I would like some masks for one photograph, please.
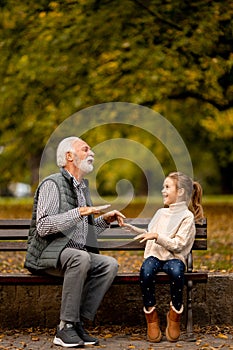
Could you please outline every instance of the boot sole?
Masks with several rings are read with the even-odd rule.
[[[166,332],[164,333],[166,333],[166,337],[168,341],[173,342],[177,342],[179,338],[179,337],[175,339],[171,338],[167,329],[166,328]]]
[[[54,344],[57,345],[69,348],[70,346],[70,348],[73,347],[84,347],[84,342],[76,343],[66,343],[62,341],[62,339],[55,337],[53,341]]]
[[[157,338],[153,339],[147,336],[147,340],[151,342],[157,343],[161,341],[162,337],[162,333],[160,332],[159,336]]]
[[[178,342],[176,341],[180,338],[179,337],[175,338],[171,338],[168,331],[169,323],[169,318],[167,313],[167,325],[165,333],[166,335],[167,340],[171,342]]]

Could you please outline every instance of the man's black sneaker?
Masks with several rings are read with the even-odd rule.
[[[82,322],[78,322],[76,323],[75,324],[75,328],[78,335],[84,342],[84,345],[97,345],[99,344],[99,340],[98,339],[93,337],[89,335],[87,331],[84,330]]]
[[[65,347],[84,347],[84,342],[78,335],[73,324],[69,323],[66,323],[62,329],[60,330],[59,325],[57,328],[57,333],[53,341],[53,342],[55,345],[59,345]]]

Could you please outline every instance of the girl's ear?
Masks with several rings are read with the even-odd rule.
[[[182,197],[184,194],[185,193],[184,188],[179,188],[178,191],[178,196]]]

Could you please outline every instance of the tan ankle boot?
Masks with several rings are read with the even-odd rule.
[[[183,304],[179,311],[176,310],[172,304],[171,302],[170,304],[170,309],[168,313],[167,314],[167,323],[166,334],[167,340],[171,341],[172,342],[176,342],[178,339],[180,335],[180,323],[181,315],[183,311]]]
[[[159,320],[157,312],[154,306],[151,310],[147,311],[145,307],[143,309],[144,311],[147,323],[147,339],[152,342],[160,342],[162,335],[161,331],[159,327]]]

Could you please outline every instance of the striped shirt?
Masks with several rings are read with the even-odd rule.
[[[82,189],[86,186],[83,180],[79,183],[73,176],[74,182],[73,182],[77,197],[77,208],[72,209],[64,213],[59,213],[59,192],[57,186],[52,180],[48,180],[43,183],[40,188],[37,207],[37,228],[38,234],[42,237],[64,231],[72,227],[76,227],[74,233],[67,245],[67,247],[71,247],[79,249],[85,249],[86,239],[88,231],[88,216],[80,216],[79,207],[86,207],[86,201]],[[96,233],[98,234],[108,227],[101,215],[99,218],[95,218],[95,223]]]

